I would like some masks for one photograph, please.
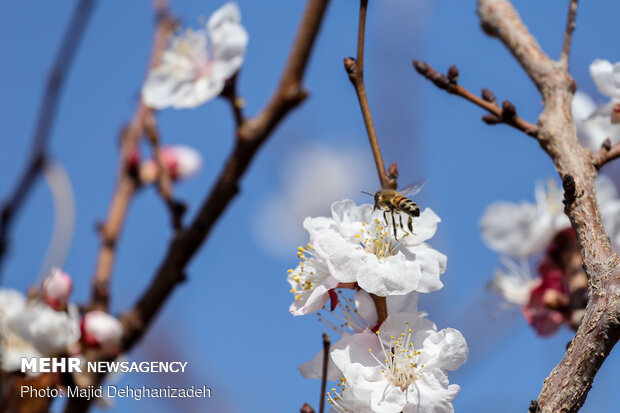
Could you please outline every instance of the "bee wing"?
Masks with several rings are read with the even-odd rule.
[[[417,181],[411,185],[410,185],[399,191],[398,191],[401,195],[411,197],[415,195],[420,192],[420,191],[426,183],[427,182],[426,178],[421,180]]]

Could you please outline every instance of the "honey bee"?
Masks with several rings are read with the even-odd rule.
[[[410,233],[413,233],[412,222],[412,217],[420,217],[420,209],[415,202],[408,198],[418,193],[422,188],[426,182],[425,180],[409,186],[400,191],[389,189],[380,189],[373,195],[367,192],[365,193],[374,197],[374,205],[373,212],[379,209],[384,210],[383,214],[386,225],[389,225],[387,217],[388,212],[391,215],[394,235],[397,239],[397,234],[396,221],[394,215],[395,212],[405,212],[408,216],[407,226]],[[402,215],[398,214],[401,229],[405,230],[402,221]]]

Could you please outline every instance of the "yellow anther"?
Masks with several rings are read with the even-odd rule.
[[[309,249],[313,250],[314,248],[312,244],[310,243],[308,243],[307,246]]]

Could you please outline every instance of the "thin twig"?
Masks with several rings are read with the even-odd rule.
[[[458,72],[455,66],[450,67],[452,72],[456,71],[456,75],[448,76],[438,72],[425,62],[414,60],[413,64],[417,72],[433,82],[437,87],[450,93],[461,97],[473,103],[487,111],[492,115],[483,116],[483,121],[489,124],[503,123],[511,126],[523,132],[532,137],[536,137],[538,130],[537,126],[520,118],[517,114],[513,104],[508,101],[504,101],[503,107],[499,106],[493,94],[487,89],[483,89],[483,97],[479,97],[469,91],[457,83]]]
[[[323,352],[322,373],[321,384],[321,388],[319,408],[319,413],[324,413],[325,409],[325,401],[328,372],[330,346],[331,344],[330,337],[325,333],[322,334]]]
[[[121,316],[124,327],[123,348],[128,351],[143,335],[155,316],[177,284],[185,280],[184,269],[209,234],[212,227],[238,192],[240,181],[258,150],[282,119],[307,96],[301,83],[329,0],[309,0],[289,57],[277,89],[270,100],[259,114],[253,118],[244,121],[237,129],[237,139],[236,144],[222,172],[191,225],[175,237],[170,244],[167,252],[151,283],[132,309]]]
[[[226,99],[229,103],[231,107],[235,121],[237,127],[241,126],[245,121],[245,117],[243,113],[243,108],[245,103],[243,99],[237,93],[237,84],[238,72],[232,78],[227,81],[224,89],[221,94],[222,97]]]
[[[111,200],[106,220],[100,227],[100,246],[93,278],[93,287],[90,308],[96,308],[107,310],[109,303],[109,286],[116,253],[116,244],[121,231],[133,196],[139,186],[138,171],[139,145],[140,139],[144,132],[147,121],[152,121],[153,111],[140,100],[131,121],[121,134],[121,146],[118,176],[115,190]],[[157,27],[155,32],[151,54],[148,67],[152,67],[157,64],[174,29],[176,22],[167,11],[167,1],[158,0],[154,2],[157,19]]]
[[[569,68],[569,60],[573,34],[576,27],[576,14],[578,6],[578,0],[570,0],[569,9],[562,48],[560,57],[559,62],[566,72]]]
[[[395,174],[388,175],[386,171],[376,132],[369,107],[365,86],[364,77],[364,55],[366,19],[368,0],[360,0],[360,5],[357,42],[357,54],[356,59],[350,58],[344,58],[344,65],[351,83],[354,87],[356,92],[367,132],[381,186],[381,188],[388,189],[396,189],[397,183]],[[379,319],[379,323],[383,322],[387,317],[387,309],[386,298],[372,295],[377,311]],[[396,164],[391,169],[397,170]]]
[[[357,55],[355,59],[349,58],[344,58],[344,64],[350,80],[355,89],[364,121],[377,170],[380,182],[382,188],[388,188],[395,189],[397,185],[396,180],[387,175],[370,110],[367,97],[364,80],[364,54],[365,32],[366,19],[368,0],[360,0],[360,7],[358,28]]]
[[[611,161],[620,157],[620,141],[612,146],[609,137],[604,143],[597,153],[593,155],[593,162],[596,168],[599,169],[607,163]]]
[[[77,3],[48,77],[45,91],[42,99],[32,143],[30,158],[11,195],[7,197],[1,209],[0,222],[0,269],[9,243],[9,231],[12,221],[31,189],[36,179],[40,174],[46,162],[47,154],[47,147],[57,109],[60,96],[68,72],[95,5],[95,0],[79,0]]]
[[[161,141],[155,115],[151,112],[145,119],[144,124],[144,131],[146,136],[151,144],[154,159],[157,165],[156,186],[161,197],[169,211],[173,230],[178,233],[182,228],[182,219],[186,209],[185,203],[178,201],[173,198],[173,181],[169,171],[166,167],[161,149]]]

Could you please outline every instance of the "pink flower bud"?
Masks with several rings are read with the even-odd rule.
[[[109,351],[116,350],[120,345],[123,329],[119,320],[112,316],[100,310],[95,310],[85,314],[81,322],[82,340],[87,346],[96,347]]]
[[[184,179],[196,173],[202,167],[202,155],[191,147],[180,145],[174,146],[165,146],[160,149],[163,164],[172,180]],[[140,167],[140,178],[143,184],[147,184],[152,182],[157,178],[158,170],[158,163],[154,159],[150,159],[143,162]]]
[[[194,149],[190,147],[181,145],[171,146],[161,148],[161,153],[164,165],[167,169],[172,179],[176,180],[186,178],[198,172],[202,165],[202,156]]]
[[[66,308],[73,285],[71,277],[67,273],[55,268],[45,278],[42,283],[42,293],[44,301],[52,308],[58,311],[63,310]]]

